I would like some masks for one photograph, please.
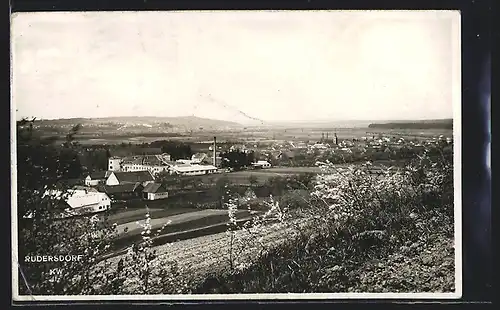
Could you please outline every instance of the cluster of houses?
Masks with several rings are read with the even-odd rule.
[[[153,175],[155,176],[163,172],[167,172],[171,174],[188,175],[201,175],[218,172],[218,168],[214,165],[206,164],[207,160],[207,155],[203,153],[194,154],[191,159],[181,159],[174,161],[172,161],[169,154],[149,155],[144,155],[120,158],[122,157],[111,157],[108,161],[108,171],[119,172],[149,171]]]
[[[129,171],[127,172],[109,171],[90,173],[84,180],[85,186],[75,186],[63,192],[59,190],[47,191],[44,195],[50,195],[60,200],[64,207],[63,217],[106,211],[111,208],[112,203],[118,201],[124,201],[132,199],[155,200],[168,198],[168,191],[162,184],[156,183],[153,175],[148,171]]]
[[[212,148],[213,155],[211,158],[205,153],[194,154],[190,159],[173,160],[169,154],[158,152],[145,152],[141,155],[131,156],[112,156],[108,158],[108,166],[106,171],[99,171],[88,174],[83,181],[85,186],[74,187],[64,193],[60,192],[51,192],[46,194],[58,195],[65,206],[66,215],[70,216],[85,213],[95,213],[110,209],[113,202],[130,200],[134,199],[153,200],[165,199],[169,197],[168,192],[164,185],[155,182],[155,178],[162,173],[191,176],[211,174],[221,172],[217,167],[222,158],[216,156],[215,148]],[[270,168],[271,164],[266,161],[258,161],[252,164],[254,169]]]
[[[129,200],[133,199],[154,200],[165,199],[169,197],[168,192],[164,185],[155,182],[155,177],[160,173],[166,173],[182,175],[204,175],[218,172],[217,166],[206,164],[207,154],[194,154],[191,159],[173,161],[169,154],[149,154],[140,156],[122,157],[113,156],[108,159],[108,170],[93,172],[87,175],[84,180],[84,186],[77,186],[63,193],[59,191],[45,193],[60,197],[65,206],[66,217],[78,214],[101,212],[110,209],[112,202]]]

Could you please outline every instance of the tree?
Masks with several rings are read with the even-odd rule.
[[[172,160],[185,159],[190,159],[193,154],[190,144],[185,144],[181,142],[171,141],[155,141],[151,143],[151,147],[160,147],[163,153],[168,153],[171,157]]]
[[[231,168],[235,170],[240,170],[244,167],[249,167],[255,158],[255,154],[252,152],[247,153],[239,150],[230,151],[224,152],[220,154],[222,161],[221,166],[224,168]]]
[[[64,196],[60,198],[46,194],[48,190],[60,190],[63,194],[69,187],[61,181],[78,174],[78,158],[71,151],[75,145],[73,139],[78,128],[77,126],[67,135],[65,143],[60,147],[54,145],[55,138],[43,139],[33,129],[33,120],[24,120],[17,123],[17,181],[18,263],[19,293],[24,294],[68,294],[95,293],[95,285],[105,280],[102,272],[96,269],[94,261],[109,248],[114,230],[104,217],[80,217],[60,219],[59,216],[64,204]],[[35,257],[39,255],[63,256],[72,255],[81,255],[80,261],[62,262],[30,263],[25,257]],[[56,275],[52,274],[54,269],[60,270]]]

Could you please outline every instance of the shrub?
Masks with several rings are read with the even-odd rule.
[[[355,271],[367,261],[389,256],[405,247],[417,248],[421,244],[425,244],[433,237],[435,232],[444,232],[448,237],[452,237],[453,217],[452,174],[451,157],[444,156],[431,158],[426,151],[421,157],[402,168],[383,168],[380,174],[373,174],[370,162],[364,165],[350,166],[340,168],[328,162],[322,164],[323,172],[318,179],[310,201],[310,205],[300,207],[293,214],[307,220],[306,226],[295,225],[298,234],[288,236],[278,247],[270,248],[265,246],[254,263],[242,271],[220,278],[226,292],[347,292],[361,286],[362,279]],[[293,226],[293,218],[288,217],[282,224]],[[278,204],[287,203],[294,205],[293,200],[281,199]],[[452,287],[445,284],[444,289]]]

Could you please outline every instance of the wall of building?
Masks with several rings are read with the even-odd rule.
[[[214,170],[203,170],[185,171],[177,172],[178,174],[183,175],[187,175],[191,176],[198,175],[202,175],[214,173],[216,172],[215,168]]]
[[[147,199],[150,200],[155,200],[168,198],[168,192],[164,192],[166,193],[148,193]]]
[[[123,164],[123,171],[127,172],[130,171],[149,171],[154,175],[165,171],[165,172],[169,170],[169,166],[154,166],[138,164]]]
[[[111,208],[111,200],[109,196],[104,193],[102,193],[100,194],[101,198],[99,204],[99,210],[105,209],[104,210]]]
[[[109,159],[108,160],[108,171],[121,171],[121,165],[120,167],[122,160],[120,159],[115,158],[111,158]]]
[[[94,180],[86,179],[85,181],[85,185],[90,186],[94,186],[98,185],[99,181],[98,180]]]
[[[111,174],[106,181],[106,185],[110,186],[119,185],[119,182],[115,175],[116,174]]]
[[[84,214],[102,212],[107,210],[110,209],[111,205],[109,198],[108,197],[107,201],[101,201],[98,203],[90,205],[80,207],[75,209],[69,208],[68,211],[74,214]]]
[[[134,171],[146,171],[148,170],[148,166],[140,164],[123,164],[122,167],[123,171],[127,172]]]

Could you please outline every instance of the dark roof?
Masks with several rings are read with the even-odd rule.
[[[130,172],[113,172],[120,183],[133,183],[137,182],[154,181],[153,177],[149,171],[134,171]]]
[[[161,166],[166,165],[167,162],[168,164],[168,161],[164,159],[162,161],[161,156],[162,155],[141,155],[143,156],[138,156],[128,157],[123,159],[124,163],[137,164],[142,165],[146,165]]]
[[[104,192],[108,194],[121,193],[133,192],[142,188],[142,185],[138,182],[136,183],[128,183],[120,185],[110,186],[104,186],[101,188],[105,191]]]
[[[163,192],[167,192],[167,191],[163,185],[159,183],[150,183],[144,187],[143,192],[148,193],[154,193]]]
[[[109,175],[108,172],[109,171],[97,171],[89,174],[92,180],[93,179],[104,179]]]

